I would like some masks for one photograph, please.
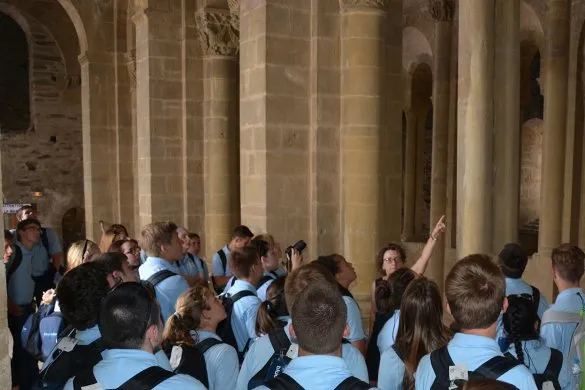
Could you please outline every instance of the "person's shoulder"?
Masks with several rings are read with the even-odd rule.
[[[420,372],[424,372],[424,371],[429,369],[430,368],[432,369],[431,361],[431,357],[430,354],[426,354],[428,355],[423,356],[420,361],[417,367],[417,371],[416,369],[417,374]]]
[[[234,359],[238,362],[238,355],[234,347],[224,342],[220,344],[215,345],[209,350],[214,352],[218,354],[217,355],[223,361],[226,359]]]
[[[182,374],[176,374],[170,378],[162,382],[162,383],[155,387],[155,389],[160,390],[172,389],[181,388],[186,388],[196,390],[204,390],[206,389],[204,385],[196,379],[188,375]]]
[[[342,343],[342,358],[347,361],[349,359],[356,359],[362,358],[363,360],[363,356],[361,353],[353,344],[349,343]]]
[[[533,375],[525,365],[520,364],[510,370],[499,377],[498,380],[512,384],[516,386],[521,390],[537,390]]]

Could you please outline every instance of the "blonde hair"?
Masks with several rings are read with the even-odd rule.
[[[203,311],[210,310],[209,298],[213,295],[208,286],[204,285],[197,285],[184,292],[177,300],[175,308],[176,312],[170,316],[166,323],[163,334],[163,349],[167,349],[175,345],[195,346],[196,342],[191,335],[191,331],[197,330],[201,325],[201,319]]]
[[[84,256],[86,252],[101,252],[100,249],[96,243],[90,240],[80,240],[70,245],[70,246],[67,252],[66,265],[67,263],[67,271],[75,268],[85,262],[84,260]]]
[[[107,229],[102,231],[102,235],[100,241],[99,248],[102,253],[107,252],[110,246],[116,241],[123,239],[128,238],[128,232],[124,225],[118,224],[113,224]]]

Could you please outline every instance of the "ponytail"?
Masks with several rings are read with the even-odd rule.
[[[178,298],[176,305],[176,311],[167,321],[164,329],[162,346],[163,350],[167,350],[176,345],[194,346],[199,341],[193,339],[192,335],[201,325],[201,320],[204,310],[210,310],[209,299],[212,294],[206,285],[199,285],[189,289]]]
[[[272,307],[272,303],[269,301],[263,301],[260,306],[258,310],[256,324],[256,332],[258,336],[266,334],[271,330],[277,327],[276,321],[271,312]]]
[[[522,364],[526,365],[522,348],[522,341],[538,339],[539,335],[535,327],[539,320],[537,312],[533,300],[523,296],[512,295],[508,297],[509,306],[503,317],[504,327],[508,334],[508,339],[510,344],[514,344],[517,360]]]

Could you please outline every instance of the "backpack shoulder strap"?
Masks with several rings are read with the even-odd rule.
[[[172,372],[166,370],[161,367],[157,366],[152,366],[140,372],[121,385],[117,390],[148,390],[152,389],[164,381],[176,375]]]
[[[574,323],[578,324],[581,320],[579,313],[574,313],[558,311],[547,310],[544,314],[542,319],[541,326],[548,323]]]
[[[82,372],[75,376],[73,382],[73,386],[74,390],[81,390],[86,387],[98,384],[98,382],[93,372],[93,367],[90,369]]]
[[[367,390],[371,389],[371,385],[355,377],[351,376],[350,376],[340,383],[334,390]]]
[[[22,252],[19,246],[17,245],[13,245],[14,251],[14,259],[10,264],[6,271],[6,281],[9,282],[12,276],[20,266],[23,257]]]
[[[544,374],[547,380],[558,380],[559,374],[561,370],[563,361],[563,355],[559,350],[551,348],[551,355],[548,363],[545,369]]]
[[[230,298],[233,304],[242,298],[249,296],[257,296],[251,291],[247,290],[243,290],[239,292],[230,297]]]
[[[448,384],[449,382],[449,367],[455,365],[448,351],[447,346],[445,346],[434,351],[430,355],[430,359],[431,365],[436,377],[432,385],[431,389],[443,389],[445,383]]]
[[[304,390],[294,379],[285,373],[281,373],[281,374],[274,378],[264,384],[268,389],[273,390]]]
[[[534,286],[531,285],[532,293],[532,295],[536,310],[538,311],[538,309],[540,301],[540,294],[541,296],[539,289]]]
[[[474,370],[475,373],[479,374],[488,379],[496,379],[515,367],[521,364],[521,363],[514,359],[510,359],[503,356],[495,356]]]
[[[268,334],[270,342],[273,348],[275,353],[278,353],[283,350],[287,350],[291,347],[291,342],[283,328],[278,328],[271,330]]]
[[[147,280],[152,286],[156,286],[157,285],[169,277],[177,275],[177,274],[169,270],[163,270],[157,272],[149,277]]]
[[[257,285],[256,288],[258,289],[264,285],[266,283],[271,280],[275,280],[270,276],[268,275],[264,275],[260,281]]]
[[[391,347],[395,353],[399,358],[402,361],[404,361],[402,354],[400,353],[396,346],[396,344],[395,344]]]
[[[222,265],[224,273],[224,275],[227,271],[227,257],[226,255],[222,247],[222,249],[218,250],[217,253],[220,258]]]
[[[195,348],[201,352],[203,354],[212,347],[216,345],[223,344],[223,342],[214,338],[209,338],[202,341],[195,345]]]
[[[48,237],[47,230],[46,228],[42,227],[40,237],[43,245],[46,250],[48,256],[51,257],[49,241]]]

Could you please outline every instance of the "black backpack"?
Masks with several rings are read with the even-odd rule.
[[[188,375],[198,380],[207,388],[209,387],[209,378],[205,361],[204,353],[212,347],[224,343],[221,341],[213,338],[209,338],[200,342],[193,347],[181,345],[179,346],[182,350],[181,358],[177,366],[174,370],[175,373]],[[172,351],[173,346],[165,351],[166,355],[171,359]]]
[[[70,352],[60,350],[57,345],[51,353],[52,361],[40,371],[41,382],[38,387],[41,389],[61,389],[69,379],[89,369],[92,369],[96,364],[102,360],[102,352],[106,349],[100,338],[87,345],[81,345],[77,344]]]
[[[536,385],[538,389],[542,389],[545,382],[551,382],[555,390],[562,390],[558,380],[560,372],[562,367],[563,359],[563,355],[559,350],[551,348],[551,355],[549,359],[548,363],[543,373],[533,374]],[[506,353],[505,356],[511,359],[516,359],[511,353]]]
[[[291,345],[291,342],[283,328],[277,328],[269,331],[268,336],[274,352],[273,354],[263,367],[251,378],[248,384],[248,389],[251,390],[257,387],[264,385],[269,381],[275,378],[277,376],[270,378],[268,376],[270,367],[276,359],[281,358],[288,364],[291,359],[286,356],[286,354]]]
[[[268,389],[275,390],[305,390],[294,379],[286,374],[284,373],[279,375],[275,378],[265,384]],[[355,377],[351,376],[340,383],[334,390],[368,390],[372,388],[371,384],[366,383]]]
[[[221,340],[235,348],[238,353],[240,360],[240,364],[243,359],[243,355],[246,351],[250,341],[249,338],[244,350],[240,353],[232,327],[231,321],[233,309],[233,305],[239,300],[248,296],[256,296],[256,294],[248,290],[243,290],[231,296],[230,294],[226,294],[221,298],[226,312],[226,318],[219,323],[217,329],[217,333]]]
[[[158,366],[151,366],[132,377],[117,388],[117,390],[150,390],[166,380],[176,375],[175,373],[166,370]],[[73,381],[73,388],[76,390],[81,390],[88,387],[99,384],[93,373],[93,367],[76,376]]]
[[[220,249],[217,253],[220,258],[222,264],[224,276],[226,274],[227,270],[227,257],[223,249]]]
[[[431,386],[431,390],[442,390],[450,388],[453,381],[456,385],[460,385],[460,380],[451,381],[449,375],[449,367],[455,366],[446,346],[433,351],[430,355],[430,359],[433,370],[436,376],[435,380]],[[515,367],[522,364],[516,360],[501,356],[495,356],[474,370],[468,372],[468,380],[489,379],[497,380],[501,376]]]

